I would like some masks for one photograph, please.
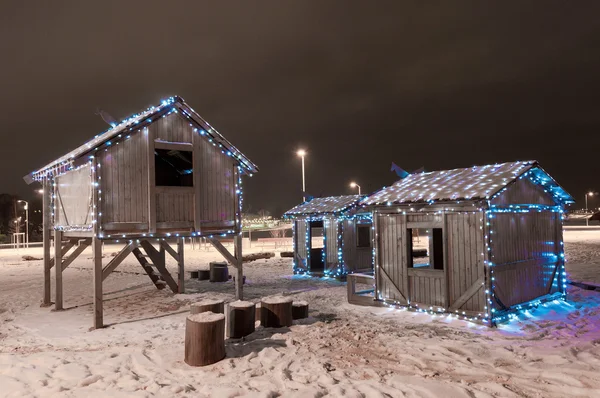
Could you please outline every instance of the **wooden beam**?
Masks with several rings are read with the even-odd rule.
[[[168,142],[155,139],[154,141],[154,145],[156,149],[174,150],[181,151],[193,151],[193,147],[192,143],[174,142]]]
[[[185,238],[182,237],[177,239],[177,250],[178,272],[179,272],[178,279],[178,284],[179,290],[178,290],[180,294],[185,293],[185,275],[184,258],[184,254]],[[167,247],[171,248],[170,247],[167,243]]]
[[[404,304],[408,304],[408,301],[404,295],[398,288],[387,273],[385,271],[382,266],[377,269],[380,274],[380,276],[384,278],[389,284],[392,289],[401,299],[401,301],[404,301],[403,305]]]
[[[229,252],[222,244],[221,242],[214,238],[207,237],[206,239],[211,243],[213,244],[213,245],[219,252],[232,266],[237,267],[237,259],[232,255]]]
[[[50,192],[49,188],[50,184],[49,177],[43,178],[43,222],[42,226],[43,230],[43,262],[44,272],[43,270],[44,280],[43,298],[42,305],[48,307],[51,303],[51,271],[52,265],[50,249],[50,216],[51,212],[50,205]]]
[[[480,289],[484,287],[484,277],[481,277],[472,285],[448,308],[448,311],[452,311],[457,310],[463,305]]]
[[[158,194],[164,193],[167,194],[190,194],[194,193],[194,187],[192,186],[157,186],[154,191]]]
[[[76,245],[78,241],[72,239],[67,242],[63,245],[61,247],[61,255],[67,253],[72,247]],[[52,258],[51,260],[50,258],[50,269],[54,267],[55,259],[56,258]],[[61,235],[60,239],[61,239],[60,243],[62,244],[62,239],[64,236],[64,234],[61,230]],[[57,239],[56,235],[56,232],[55,230],[54,237],[54,241],[55,243]],[[61,260],[62,262],[62,257]]]
[[[140,243],[152,261],[153,264],[160,273],[163,279],[175,294],[178,292],[178,286],[166,268],[165,263],[164,252],[162,254],[153,247],[151,243],[147,240],[141,240]]]
[[[104,281],[120,264],[138,245],[134,242],[131,242],[123,248],[102,270],[102,281]]]
[[[167,252],[178,262],[179,262],[179,255],[166,241],[162,240],[160,242],[160,246]],[[179,241],[183,238],[179,238],[177,239],[178,245],[178,251],[179,249]]]
[[[94,317],[93,324],[94,329],[98,329],[103,327],[103,288],[102,283],[103,279],[102,260],[102,243],[100,239],[96,237],[92,238],[93,260],[93,319]]]
[[[62,266],[55,266],[55,310],[63,310],[63,295]],[[60,263],[62,262],[62,231],[58,230],[54,230],[54,256],[55,262]]]
[[[243,267],[242,244],[242,237],[241,233],[234,237],[235,257],[237,261],[235,273],[236,273],[235,283],[236,297],[237,300],[243,300]]]
[[[91,244],[91,239],[87,239],[85,240],[80,242],[78,247],[64,260],[62,262],[62,269],[63,271]]]
[[[144,131],[146,134],[147,149],[148,183],[148,213],[149,233],[156,233],[156,204],[155,181],[155,155],[154,130],[145,126]]]

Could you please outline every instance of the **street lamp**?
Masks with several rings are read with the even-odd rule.
[[[360,185],[356,184],[358,183],[352,182],[350,183],[350,187],[354,188],[357,187],[358,189],[358,194],[361,195],[361,189]]]
[[[24,209],[26,212],[26,221],[25,219],[26,225],[26,247],[28,248],[29,239],[28,226],[28,207],[29,209],[28,202],[25,200],[17,200],[17,202],[21,202],[25,204]]]
[[[302,149],[301,149],[297,151],[297,155],[301,157],[302,161],[302,184],[303,202],[307,201],[306,200],[305,195],[305,175],[304,158],[306,154],[306,151]]]
[[[590,197],[594,195],[594,192],[589,192],[585,194],[585,210],[587,214],[588,211],[588,196],[590,196]],[[586,214],[586,227],[587,226],[589,226],[589,219]]]

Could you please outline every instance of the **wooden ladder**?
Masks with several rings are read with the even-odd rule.
[[[146,260],[146,257],[139,248],[135,248],[132,252],[144,270],[148,275],[157,288],[160,290],[164,289],[167,285],[165,281],[154,265]]]

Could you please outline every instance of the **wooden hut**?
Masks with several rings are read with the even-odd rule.
[[[124,120],[72,151],[24,177],[27,183],[42,182],[43,189],[44,304],[50,305],[50,272],[54,265],[56,282],[55,308],[63,308],[62,272],[88,245],[93,247],[94,327],[103,327],[102,297],[102,281],[132,252],[157,288],[169,287],[173,292],[184,292],[184,237],[207,237],[237,270],[236,296],[242,298],[241,208],[242,198],[242,175],[251,175],[259,170],[252,162],[204,120],[181,97],[170,97],[158,105]],[[102,263],[102,241],[123,242],[124,248],[106,264]],[[177,282],[165,268],[165,252],[175,258],[179,265]],[[235,253],[229,253],[218,240],[217,236],[234,236]],[[50,237],[54,238],[54,256],[50,255]],[[171,248],[166,239],[177,240],[177,248]]]
[[[371,213],[361,209],[357,204],[362,198],[359,194],[333,197],[315,198],[291,209],[283,215],[293,221],[294,263],[294,274],[305,274],[338,277],[350,273],[372,271],[372,222]]]
[[[416,174],[412,174],[390,186],[379,191],[361,202],[373,211],[375,235],[375,297],[371,304],[388,304],[413,307],[422,311],[447,312],[493,324],[513,316],[514,312],[538,304],[541,300],[565,297],[564,256],[562,234],[563,207],[574,202],[572,197],[562,188],[534,161],[516,162]],[[417,231],[422,244],[429,250],[426,258],[416,257],[413,250],[417,240]]]

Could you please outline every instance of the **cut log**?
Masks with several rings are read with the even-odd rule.
[[[197,279],[199,276],[199,271],[192,271],[191,270],[190,275],[191,273],[190,278],[195,279]]]
[[[261,253],[254,253],[246,255],[243,256],[243,262],[249,262],[254,261],[258,259],[268,259],[275,256],[275,252],[263,252]]]
[[[291,298],[281,297],[271,297],[261,300],[261,325],[265,327],[284,327],[292,325],[292,304],[293,300]]]
[[[208,299],[191,304],[190,309],[190,314],[196,314],[200,313],[207,312],[219,313],[224,314],[224,301],[215,299],[214,300]]]
[[[307,318],[308,317],[309,307],[308,302],[304,301],[294,301],[292,307],[292,317],[294,320]]]
[[[283,258],[288,258],[286,257],[292,258],[294,257],[294,253],[290,251],[286,251],[284,252],[280,252],[280,257]]]
[[[221,263],[211,262],[210,265],[209,278],[210,282],[225,282],[229,280],[228,269],[226,262]]]
[[[210,270],[198,270],[198,279],[201,280],[209,280],[210,278]]]
[[[222,314],[218,314],[210,312],[205,312],[201,313],[188,315],[186,320],[185,341],[185,362],[191,366],[204,366],[216,363],[225,357],[225,346],[224,342],[225,322],[225,316]]]
[[[254,332],[255,328],[255,303],[244,301],[237,301],[229,304],[228,315],[228,319],[227,336],[231,338],[241,338]]]

